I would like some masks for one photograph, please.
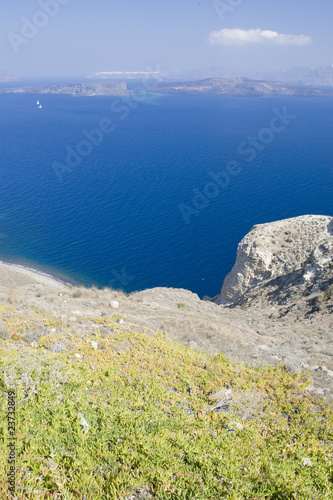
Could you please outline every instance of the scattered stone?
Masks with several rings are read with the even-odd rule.
[[[70,316],[69,319],[69,321],[74,322],[76,322],[77,321],[77,317],[75,316]]]
[[[115,308],[119,308],[119,302],[117,301],[111,301],[110,304],[111,307],[117,309]]]
[[[82,413],[78,413],[78,417],[80,418],[80,424],[83,428],[83,431],[87,433],[89,429],[89,427],[90,427],[88,423],[84,417]]]
[[[228,412],[230,408],[229,407],[230,402],[232,399],[231,397],[229,401],[225,399],[220,400],[219,402],[215,404],[213,408],[210,409],[210,411],[215,411],[218,413],[222,413],[222,412],[226,413]]]
[[[235,427],[237,430],[242,431],[244,430],[244,428],[242,424],[237,422],[232,422],[231,425],[232,427],[231,428]]]
[[[142,488],[138,488],[133,494],[125,499],[126,500],[152,500],[155,498],[152,494],[151,489],[150,490],[149,486],[143,486]]]
[[[95,341],[91,341],[91,345],[94,349],[98,349],[98,343]]]
[[[58,342],[55,342],[54,344],[49,347],[49,350],[54,353],[61,353],[65,351],[66,350],[66,346],[62,343]]]
[[[299,372],[299,366],[297,362],[295,362],[289,361],[285,363],[285,369],[290,373],[295,374]]]
[[[231,401],[232,397],[232,389],[223,389],[210,396],[210,399],[214,400],[218,400],[223,398],[225,400],[230,399]]]
[[[302,465],[307,466],[308,466],[312,467],[312,463],[310,459],[306,457],[302,459]]]
[[[296,345],[294,341],[290,340],[288,340],[282,343],[282,345],[286,347],[295,347],[295,345]]]
[[[34,341],[29,345],[32,345],[30,346],[34,348],[38,347],[38,343],[35,341]]]
[[[75,353],[75,357],[79,359],[82,359],[82,357],[79,353]]]
[[[123,324],[124,322],[123,318],[119,318],[117,321],[118,324]]]

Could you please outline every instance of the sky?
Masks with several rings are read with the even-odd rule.
[[[333,0],[222,0],[9,0],[0,0],[0,70],[8,70],[22,78],[83,77],[100,71],[165,71],[184,70],[222,66],[242,70],[274,71],[298,67],[314,68],[331,66],[333,62]]]

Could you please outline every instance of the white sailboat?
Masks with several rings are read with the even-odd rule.
[[[42,107],[42,106],[38,100],[37,101],[37,106],[40,110]]]

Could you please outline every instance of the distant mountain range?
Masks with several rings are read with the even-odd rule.
[[[87,76],[88,79],[123,79],[127,80],[132,79],[139,79],[151,77],[151,79],[163,81],[195,81],[210,78],[241,78],[259,81],[287,83],[298,85],[321,86],[333,87],[333,65],[326,68],[318,68],[314,70],[307,68],[294,68],[284,71],[264,72],[254,71],[239,71],[231,68],[219,67],[214,67],[191,70],[165,72],[161,71],[149,72],[102,72]]]

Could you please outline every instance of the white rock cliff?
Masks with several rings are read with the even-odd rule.
[[[238,247],[236,263],[231,271],[225,278],[221,292],[214,300],[220,304],[231,304],[246,301],[249,295],[253,296],[253,291],[261,289],[264,282],[271,282],[280,277],[290,276],[290,281],[294,276],[294,281],[305,283],[318,278],[332,266],[333,244],[333,218],[328,216],[306,215],[298,217],[254,226],[250,232],[243,238]]]

